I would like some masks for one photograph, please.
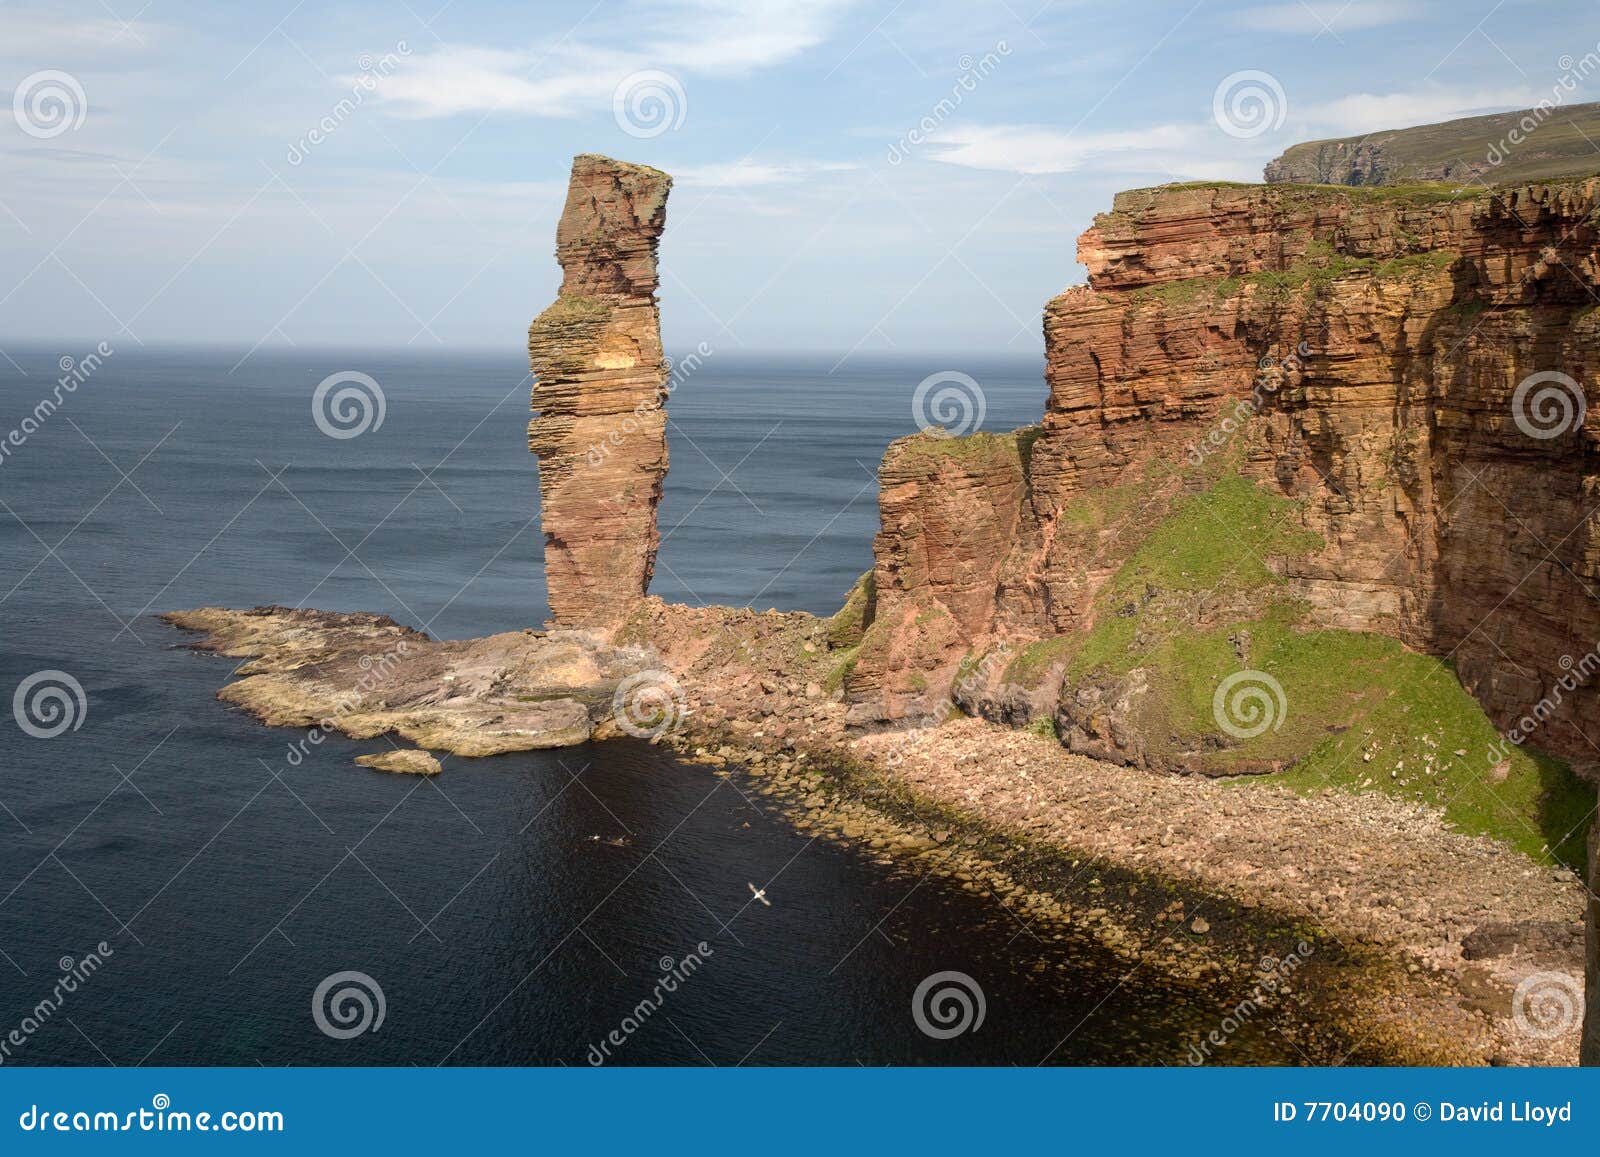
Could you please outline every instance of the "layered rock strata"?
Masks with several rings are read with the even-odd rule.
[[[564,274],[559,297],[530,326],[528,346],[534,382],[528,446],[538,456],[546,583],[554,626],[613,627],[648,589],[659,541],[656,513],[668,464],[664,403],[666,372],[659,329],[657,251],[671,179],[659,170],[587,154],[575,158],[566,204],[557,229],[557,256]]]
[[[885,455],[877,559],[877,616],[849,685],[861,718],[897,718],[948,694],[960,655],[1080,631],[1095,623],[1097,593],[1155,524],[1224,457],[1264,488],[1293,500],[1299,524],[1324,544],[1302,557],[1269,559],[1326,626],[1390,634],[1416,649],[1451,657],[1464,683],[1505,728],[1542,703],[1539,744],[1583,760],[1600,734],[1600,696],[1560,686],[1575,666],[1588,678],[1600,632],[1600,540],[1590,516],[1600,498],[1600,470],[1587,385],[1600,370],[1595,180],[1459,197],[1435,188],[1346,192],[1294,187],[1175,187],[1122,194],[1079,240],[1090,281],[1053,299],[1044,316],[1050,396],[1041,428],[996,438],[902,440]]]

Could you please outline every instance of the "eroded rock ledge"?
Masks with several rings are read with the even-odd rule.
[[[471,757],[576,745],[609,724],[615,686],[645,665],[653,655],[638,647],[613,647],[591,631],[507,632],[469,641],[436,641],[383,615],[334,613],[272,606],[245,610],[206,608],[163,616],[173,626],[204,633],[192,648],[246,660],[235,669],[240,678],[219,690],[218,697],[247,711],[268,725],[341,732],[356,739],[394,733],[426,749]]]

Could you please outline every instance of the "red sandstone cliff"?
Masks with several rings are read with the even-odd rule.
[[[659,541],[655,515],[668,462],[664,409],[666,373],[659,330],[657,254],[671,178],[658,170],[586,154],[575,158],[566,204],[557,229],[557,256],[565,274],[558,299],[533,322],[528,335],[536,416],[529,426],[529,449],[539,456],[546,580],[553,623],[565,626],[613,626],[648,589]]]
[[[1074,631],[1091,624],[1098,590],[1179,497],[1199,486],[1195,464],[1226,448],[1246,476],[1296,501],[1302,523],[1326,544],[1308,557],[1270,560],[1327,625],[1391,634],[1414,648],[1452,657],[1463,681],[1503,727],[1514,722],[1600,641],[1600,548],[1590,516],[1600,498],[1595,415],[1576,416],[1600,367],[1600,271],[1594,215],[1600,182],[1592,180],[1455,197],[1450,190],[1337,190],[1295,186],[1179,187],[1123,193],[1079,240],[1090,283],[1054,298],[1045,314],[1049,400],[1041,429],[973,440],[902,439],[885,456],[877,557],[877,618],[848,681],[858,720],[916,714],[946,695],[961,655]],[[1589,692],[1565,696],[1539,736],[1543,747],[1592,759],[1600,702]],[[1537,381],[1518,398],[1519,384],[1538,372],[1566,376]]]

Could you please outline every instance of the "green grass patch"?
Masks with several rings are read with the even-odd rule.
[[[1082,491],[1070,498],[1060,511],[1060,518],[1073,527],[1094,531],[1105,530],[1148,508],[1155,499],[1162,484],[1162,477],[1148,476],[1108,487]]]
[[[1079,640],[1072,636],[1056,636],[1032,644],[1019,651],[1006,667],[1003,679],[1005,683],[1017,684],[1030,689],[1037,686],[1052,667],[1067,658]]]
[[[1355,200],[1367,202],[1397,202],[1416,205],[1424,205],[1473,199],[1483,194],[1483,189],[1478,185],[1450,182],[1415,182],[1381,186],[1309,186],[1321,190],[1336,191],[1336,195],[1350,196]]]
[[[1271,771],[1240,783],[1276,782],[1300,791],[1376,791],[1442,808],[1448,821],[1461,831],[1496,837],[1539,861],[1581,865],[1593,795],[1562,761],[1536,751],[1500,744],[1496,729],[1445,661],[1416,653],[1383,634],[1314,629],[1306,612],[1263,558],[1314,552],[1322,542],[1299,525],[1293,502],[1231,474],[1204,492],[1184,499],[1154,528],[1097,599],[1095,627],[1075,640],[1044,640],[1037,663],[1071,649],[1068,683],[1116,678],[1143,667],[1149,687],[1140,707],[1151,751],[1216,774]],[[1261,672],[1234,687],[1262,691],[1255,704],[1271,716],[1258,735],[1230,735],[1219,722],[1215,695],[1224,681],[1244,671]],[[1222,716],[1246,732],[1261,718],[1230,712],[1224,699]]]
[[[857,652],[851,651],[848,655],[835,664],[828,672],[822,681],[821,686],[824,691],[830,695],[845,686],[856,665],[857,659]]]
[[[843,606],[828,620],[827,639],[830,648],[837,649],[853,648],[861,642],[866,628],[872,621],[876,603],[875,574],[870,570],[862,575],[852,587]]]
[[[1010,460],[1020,465],[1019,436],[1026,430],[1000,434],[980,432],[958,437],[937,433],[920,433],[898,441],[891,450],[897,447],[903,462],[933,465],[943,462],[951,462],[966,468],[989,465]]]
[[[1281,586],[1283,580],[1263,562],[1268,557],[1306,554],[1321,546],[1321,538],[1300,528],[1293,517],[1295,504],[1235,474],[1226,475],[1206,491],[1181,500],[1169,516],[1160,522],[1108,584],[1097,600],[1096,624],[1083,641],[1069,666],[1069,678],[1103,667],[1115,674],[1124,674],[1146,658],[1135,642],[1140,635],[1191,635],[1188,622],[1199,595],[1215,601]]]
[[[1489,306],[1484,300],[1474,298],[1469,300],[1457,302],[1447,306],[1445,312],[1458,323],[1471,327]]]
[[[1214,302],[1224,300],[1237,291],[1242,281],[1236,277],[1203,276],[1162,282],[1133,289],[1128,294],[1129,299],[1137,303],[1156,303],[1166,307],[1183,307],[1203,301]]]
[[[1506,744],[1472,696],[1462,687],[1452,667],[1441,660],[1407,651],[1398,642],[1377,636],[1320,631],[1287,648],[1285,673],[1303,696],[1313,677],[1322,680],[1322,698],[1305,694],[1311,724],[1326,720],[1325,733],[1297,764],[1270,778],[1302,792],[1330,787],[1345,791],[1377,790],[1442,808],[1448,820],[1461,831],[1498,837],[1539,861],[1563,863],[1582,870],[1594,791],[1579,780],[1564,761],[1534,749]],[[1325,697],[1330,693],[1349,697],[1356,710],[1337,713]],[[1346,714],[1345,730],[1332,730],[1336,714]],[[1290,692],[1291,712],[1300,704]]]
[[[1103,597],[1112,603],[1137,596],[1148,587],[1185,591],[1221,591],[1275,584],[1282,580],[1261,561],[1264,556],[1305,554],[1323,545],[1319,536],[1299,528],[1294,519],[1295,504],[1236,474],[1226,475],[1205,491],[1178,501],[1171,514],[1156,526],[1114,578]]]
[[[1321,185],[1304,183],[1256,184],[1225,181],[1178,183],[1121,191],[1114,197],[1112,215],[1135,214],[1145,209],[1161,194],[1237,190],[1253,190],[1270,204],[1293,205],[1341,200],[1349,203],[1398,203],[1423,205],[1469,199],[1484,195],[1484,187],[1450,182],[1412,182],[1380,186]]]
[[[1434,250],[1383,260],[1350,256],[1337,252],[1330,241],[1315,240],[1308,242],[1304,256],[1279,269],[1228,277],[1206,276],[1168,281],[1132,289],[1128,295],[1133,302],[1169,308],[1182,308],[1202,302],[1221,302],[1249,287],[1265,293],[1319,295],[1340,278],[1365,273],[1384,280],[1420,279],[1451,267],[1461,256],[1452,250]]]
[[[540,315],[540,319],[550,322],[565,321],[586,318],[603,318],[611,312],[612,307],[602,300],[578,294],[561,293],[553,303]]]
[[[1380,262],[1374,268],[1375,274],[1381,278],[1397,279],[1430,274],[1448,269],[1459,260],[1460,254],[1452,250],[1432,250],[1410,254]]]

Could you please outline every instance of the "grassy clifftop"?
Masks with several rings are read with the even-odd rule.
[[[1600,173],[1600,159],[1592,142],[1600,139],[1600,102],[1514,111],[1294,145],[1266,167],[1266,180],[1278,183],[1384,186],[1424,181],[1447,181],[1475,185],[1489,185]]]

